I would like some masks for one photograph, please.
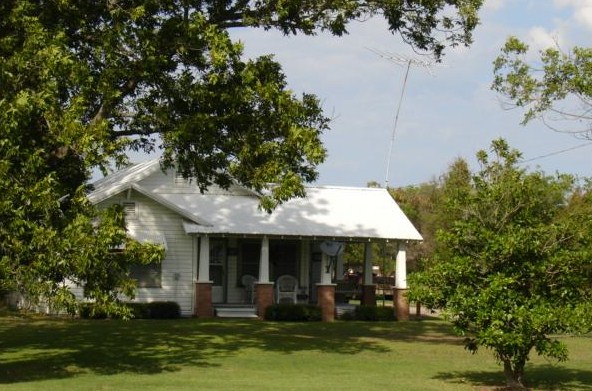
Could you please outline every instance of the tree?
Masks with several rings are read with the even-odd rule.
[[[447,207],[443,200],[448,199],[457,192],[465,191],[470,182],[470,172],[466,160],[458,158],[451,163],[447,172],[432,181],[418,185],[401,188],[393,188],[388,190],[407,216],[422,235],[423,241],[408,243],[407,254],[410,271],[419,270],[429,266],[432,261],[437,250],[436,233],[440,230],[448,230],[459,216],[454,215],[457,211]]]
[[[480,0],[443,0],[396,2],[319,2],[148,0],[83,2],[11,0],[0,5],[0,53],[3,58],[3,89],[14,93],[26,89],[37,91],[41,72],[47,74],[45,62],[60,63],[59,71],[52,66],[53,90],[64,116],[78,125],[67,134],[77,140],[61,140],[66,149],[92,165],[102,165],[107,158],[116,157],[119,162],[124,161],[126,148],[150,151],[157,146],[156,135],[162,143],[165,166],[179,165],[180,171],[204,189],[213,183],[227,187],[233,180],[261,192],[269,183],[276,183],[263,205],[267,210],[295,195],[303,195],[303,183],[317,178],[316,166],[324,160],[325,152],[319,137],[328,125],[317,98],[307,93],[299,99],[289,91],[280,66],[269,55],[243,62],[241,44],[232,43],[227,30],[236,27],[276,28],[287,34],[313,34],[320,29],[341,36],[351,20],[379,15],[387,18],[391,30],[419,49],[431,51],[439,58],[446,44],[471,43],[471,33],[478,21],[476,13],[481,4]],[[65,125],[54,122],[47,127],[60,128]],[[449,6],[456,10],[456,14],[448,12]],[[84,150],[83,139],[91,151]]]
[[[13,107],[7,112],[0,110],[0,118],[4,137],[11,132],[14,139],[24,138],[31,142],[19,139],[19,146],[11,145],[12,139],[7,137],[0,144],[0,191],[2,198],[0,205],[0,292],[21,292],[30,305],[38,304],[43,299],[53,310],[65,310],[74,314],[78,309],[78,304],[69,288],[73,284],[84,286],[84,296],[95,302],[94,310],[125,317],[130,315],[129,309],[119,304],[120,295],[134,298],[135,283],[129,276],[130,265],[158,262],[162,259],[163,249],[159,246],[139,243],[127,237],[122,207],[114,207],[98,213],[87,201],[84,186],[70,190],[63,176],[57,175],[47,163],[53,159],[42,148],[35,146],[35,139],[28,139],[32,134],[24,134],[13,117],[22,115],[29,117],[28,111],[36,109],[36,101],[23,100],[21,107]]]
[[[492,142],[492,155],[482,150],[477,156],[482,168],[470,179],[470,186],[452,194],[445,200],[447,207],[459,216],[450,229],[438,231],[439,251],[431,269],[410,276],[411,298],[420,301],[430,308],[442,308],[459,333],[465,337],[465,347],[473,353],[480,347],[491,349],[503,366],[508,386],[512,388],[522,388],[525,366],[533,349],[540,355],[560,360],[567,359],[567,348],[552,336],[561,333],[587,331],[592,328],[592,253],[589,192],[584,196],[575,191],[573,178],[563,175],[551,177],[539,172],[529,173],[516,166],[520,153],[510,148],[503,139]]]
[[[592,138],[592,117],[590,113],[592,106],[592,48],[574,47],[569,53],[564,53],[556,48],[550,48],[540,52],[540,64],[527,61],[529,46],[512,36],[507,41],[500,54],[494,63],[494,73],[495,77],[492,88],[506,97],[513,105],[527,109],[521,123],[525,124],[536,118],[542,119],[547,126],[556,131],[569,133],[590,139]],[[569,121],[564,127],[559,121]]]
[[[191,177],[203,191],[214,183],[224,187],[236,182],[262,193],[262,207],[269,211],[288,198],[304,195],[304,183],[317,179],[317,167],[327,156],[320,137],[329,127],[317,97],[308,93],[298,97],[288,90],[281,66],[269,55],[246,61],[242,57],[242,45],[231,41],[228,29],[244,27],[278,29],[287,34],[313,34],[323,30],[341,36],[350,21],[380,15],[387,19],[390,29],[419,50],[431,51],[440,59],[445,45],[469,44],[482,0],[376,1],[365,2],[334,0],[321,2],[308,1],[132,0],[8,0],[0,2],[0,188],[3,192],[0,226],[0,288],[22,290],[49,297],[66,297],[65,280],[85,283],[89,297],[112,302],[119,292],[129,292],[125,271],[132,260],[146,262],[159,258],[159,250],[142,246],[126,238],[120,211],[112,210],[100,215],[85,200],[86,184],[91,168],[107,169],[109,163],[125,164],[128,150],[149,151],[160,147],[163,151],[163,168],[176,167],[185,177]],[[125,252],[114,252],[125,244]]]

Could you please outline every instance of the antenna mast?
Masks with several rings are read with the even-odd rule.
[[[397,65],[405,66],[405,72],[402,84],[400,97],[398,103],[393,126],[392,133],[387,156],[387,160],[385,176],[385,188],[388,188],[389,182],[390,167],[392,158],[392,154],[398,121],[407,83],[411,65],[414,65],[423,67],[432,75],[431,68],[433,66],[433,62],[386,52],[368,48],[371,51],[380,57],[389,61]]]

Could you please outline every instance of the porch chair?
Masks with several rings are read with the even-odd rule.
[[[241,282],[245,290],[245,302],[247,303],[254,304],[255,300],[255,283],[257,282],[257,278],[251,275],[243,275],[241,279]]]
[[[276,299],[277,303],[289,303],[296,304],[297,302],[298,282],[296,278],[290,275],[283,275],[277,278],[276,285]]]

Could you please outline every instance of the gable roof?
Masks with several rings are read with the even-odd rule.
[[[110,174],[103,178],[98,180],[92,184],[94,190],[88,195],[88,199],[94,204],[99,203],[125,190],[129,189],[132,185],[153,174],[160,170],[160,159],[152,159],[144,162],[131,165],[123,169]]]
[[[185,232],[195,234],[257,235],[346,239],[365,239],[422,240],[421,236],[396,203],[386,189],[324,186],[311,186],[306,188],[306,197],[292,199],[279,206],[270,214],[259,209],[259,197],[251,192],[238,188],[227,191],[215,188],[203,194],[194,185],[184,189],[175,188],[173,181],[162,181],[160,186],[152,186],[148,183],[141,183],[146,177],[157,175],[164,175],[156,159],[156,170],[152,169],[154,163],[143,163],[115,174],[95,183],[95,190],[88,196],[92,202],[97,203],[130,188],[138,191],[183,216],[186,220],[183,224]],[[163,187],[162,182],[169,184]]]

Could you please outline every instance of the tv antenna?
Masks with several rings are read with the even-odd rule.
[[[405,67],[405,72],[402,84],[401,92],[396,111],[387,157],[387,162],[385,176],[385,188],[388,188],[389,181],[390,167],[392,158],[392,154],[396,132],[400,111],[402,104],[408,79],[410,69],[412,65],[421,67],[428,71],[429,75],[433,75],[430,68],[434,65],[434,61],[429,61],[413,57],[404,56],[399,54],[391,53],[370,48],[366,48],[380,57],[392,63]]]

